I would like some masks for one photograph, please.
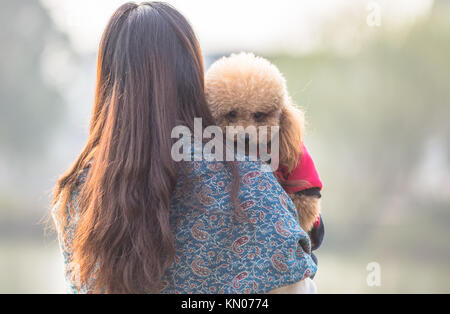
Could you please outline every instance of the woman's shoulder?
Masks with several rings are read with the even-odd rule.
[[[72,225],[68,223],[75,223],[77,219],[79,212],[79,207],[80,195],[86,181],[90,168],[90,164],[80,171],[77,176],[74,184],[71,191],[69,193],[68,197],[65,198],[66,204],[61,204],[64,198],[61,193],[59,199],[53,207],[51,211],[52,217],[56,226],[57,231],[60,233]],[[65,217],[64,221],[62,223],[60,217]],[[60,211],[64,211],[62,215]]]
[[[90,163],[88,166],[83,169],[79,172],[69,198],[67,207],[74,208],[77,212],[74,214],[78,214],[78,205],[80,200],[80,196],[86,182],[89,173],[90,167]]]
[[[215,154],[203,152],[201,147],[196,148],[195,143],[188,147],[190,149],[186,156],[189,156],[188,160],[183,161],[185,172],[192,177],[204,177],[208,178],[214,176],[227,175],[231,164],[235,164],[238,168],[241,177],[251,174],[259,173],[271,179],[276,180],[270,167],[270,166],[259,159],[254,160],[249,156],[234,154],[234,158],[230,161],[219,158]],[[195,150],[199,148],[199,152]]]

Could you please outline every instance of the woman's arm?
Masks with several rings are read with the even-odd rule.
[[[293,251],[295,246],[295,253],[302,252],[294,256],[290,262],[289,255],[285,255],[287,265],[292,264],[291,278],[287,275],[281,274],[282,279],[272,286],[275,288],[268,293],[273,294],[314,294],[318,291],[315,284],[310,277],[314,275],[317,269],[315,264],[311,258],[311,243],[309,238],[301,228],[297,210],[289,197],[286,197],[285,191],[279,184],[272,172],[261,172],[261,182],[265,182],[271,186],[271,190],[265,191],[266,195],[262,199],[263,206],[270,206],[275,215],[277,222],[274,229],[276,235],[280,235],[285,238],[282,245],[278,246],[278,250]],[[255,189],[261,190],[261,185],[249,184],[247,193],[255,198]],[[286,227],[290,224],[292,228],[281,228],[283,221]],[[247,171],[248,164],[243,164],[244,167],[243,172]],[[290,240],[296,239],[298,240],[294,245]],[[283,233],[287,231],[292,233],[288,236]],[[243,175],[245,185],[245,179],[249,173]],[[275,250],[268,254],[274,254]],[[304,276],[299,276],[302,272]]]
[[[272,172],[263,171],[261,162],[244,161],[239,163],[240,180],[239,209],[235,210],[230,196],[231,176],[224,162],[194,162],[188,178],[181,177],[175,190],[172,205],[173,212],[172,223],[174,229],[176,252],[175,263],[168,270],[164,282],[163,293],[268,293],[274,290],[293,285],[289,292],[305,291],[297,288],[310,283],[308,279],[316,272],[317,268],[311,257],[311,246],[309,236],[301,229],[295,206],[278,182]]]
[[[52,216],[58,235],[58,239],[61,252],[63,256],[64,264],[64,273],[66,284],[66,289],[67,293],[76,294],[86,294],[87,292],[86,286],[80,284],[79,273],[79,268],[76,263],[73,262],[73,254],[72,245],[74,232],[76,227],[76,223],[79,218],[79,211],[78,198],[80,191],[79,186],[72,194],[69,199],[66,206],[64,208],[60,208],[60,202],[57,203],[52,210]],[[65,210],[64,215],[59,215],[58,210]]]

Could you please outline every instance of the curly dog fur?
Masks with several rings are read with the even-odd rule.
[[[214,63],[206,74],[206,84],[205,88],[207,101],[217,124],[226,132],[226,126],[241,126],[245,128],[249,126],[280,126],[279,142],[280,146],[280,163],[290,171],[296,168],[302,153],[301,149],[303,141],[304,125],[304,113],[294,106],[288,94],[285,80],[278,68],[265,59],[249,53],[240,53],[223,58]],[[301,227],[309,233],[320,213],[320,201],[317,197],[294,194],[290,194],[299,214]]]

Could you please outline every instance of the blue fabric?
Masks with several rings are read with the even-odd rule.
[[[231,175],[223,162],[210,162],[204,161],[188,163],[187,171],[180,171],[179,179],[171,203],[171,223],[175,237],[176,259],[164,276],[162,293],[199,293],[203,294],[220,293],[264,293],[299,281],[315,274],[317,268],[310,255],[310,239],[300,226],[294,204],[281,187],[272,173],[263,171],[263,164],[259,162],[243,161],[238,164],[241,177],[240,202],[241,211],[235,212],[230,195]],[[60,239],[66,264],[71,261],[70,239]],[[69,285],[69,291],[73,293],[83,293],[87,289],[77,290],[72,280],[72,274],[66,274]],[[70,224],[64,228],[74,228],[76,224]]]

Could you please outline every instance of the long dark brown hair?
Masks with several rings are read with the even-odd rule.
[[[98,54],[96,94],[88,142],[73,166],[59,180],[55,189],[53,205],[58,204],[57,220],[65,225],[72,219],[67,210],[71,202],[71,196],[82,172],[89,168],[88,174],[79,198],[79,216],[72,243],[73,256],[72,265],[78,265],[80,284],[87,284],[90,278],[95,277],[95,283],[89,288],[91,292],[122,293],[139,293],[158,292],[160,280],[174,259],[174,241],[169,222],[170,198],[177,180],[177,165],[170,156],[173,141],[170,137],[173,126],[184,125],[193,129],[194,117],[202,117],[204,127],[214,124],[204,95],[204,65],[198,42],[190,25],[182,15],[169,5],[158,2],[146,2],[141,4],[127,3],[121,6],[111,18],[103,35]]]

